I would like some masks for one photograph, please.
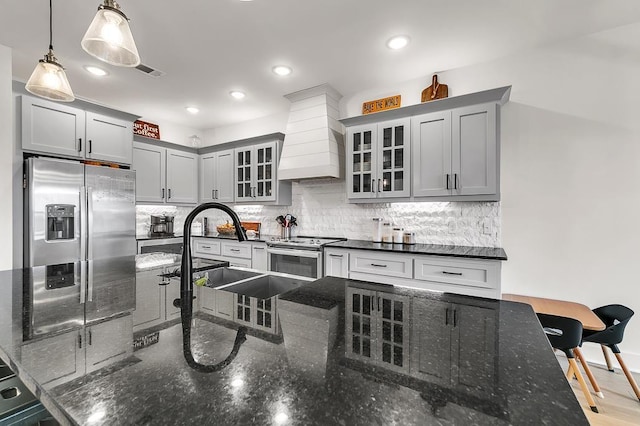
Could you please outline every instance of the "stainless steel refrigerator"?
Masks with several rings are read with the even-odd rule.
[[[29,327],[31,336],[50,332],[72,324],[84,324],[106,318],[135,308],[135,172],[131,170],[89,165],[75,161],[36,157],[30,157],[25,163],[26,184],[25,193],[25,267],[32,267],[31,285],[27,295],[32,309]],[[60,304],[61,299],[67,301],[69,318],[55,318],[46,307]]]

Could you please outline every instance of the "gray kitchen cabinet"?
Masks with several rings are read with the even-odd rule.
[[[234,294],[223,290],[219,290],[209,287],[198,287],[198,297],[197,297],[199,309],[203,312],[232,321],[234,320]]]
[[[218,259],[221,253],[221,241],[213,238],[198,238],[194,237],[192,240],[192,255],[195,257],[201,257],[211,259]]]
[[[180,297],[180,278],[174,278],[170,280],[169,284],[165,286],[165,316],[166,322],[176,318],[180,318],[181,310],[179,306],[177,308],[174,304],[174,300],[179,299]]]
[[[136,202],[144,202],[178,204],[196,204],[198,196],[198,158],[196,154],[190,152],[170,149],[136,141],[133,145],[133,156],[132,167],[136,172]]]
[[[276,306],[277,298],[273,297],[265,299],[259,299],[239,294],[233,294],[235,310],[234,315],[234,320],[236,323],[243,324],[249,327],[274,334],[278,333],[277,314]]]
[[[410,151],[411,147],[410,138],[410,118],[405,118],[378,123],[351,127],[347,129],[347,185],[349,199],[360,199],[409,197],[411,189],[410,184]]]
[[[204,154],[200,156],[200,202],[234,202],[234,150],[223,151]]]
[[[235,174],[234,178],[235,186],[235,203],[264,203],[278,205],[291,205],[291,183],[277,180],[277,170],[281,144],[277,141],[264,143],[235,149]]]
[[[86,327],[85,333],[86,345],[86,372],[89,373],[97,370],[115,362],[125,359],[133,353],[133,328],[132,315],[128,314],[127,315]]]
[[[347,289],[345,331],[345,357],[372,363],[394,371],[409,373],[410,341],[410,327],[409,322],[410,300],[407,296],[369,290],[350,286]]]
[[[126,164],[132,163],[133,120],[114,117],[83,110],[79,108],[24,95],[21,98],[21,111],[22,149],[26,151],[64,156],[74,158],[95,160]]]
[[[345,250],[332,249],[327,247],[324,251],[324,275],[344,278],[348,278],[349,270],[349,252]]]
[[[496,379],[495,358],[497,354],[496,329],[497,325],[497,312],[493,309],[454,303],[449,303],[431,299],[414,297],[412,301],[413,324],[422,324],[422,327],[413,327],[411,339],[411,363],[410,374],[422,380],[457,389],[462,389],[466,392],[481,396],[494,390]]]
[[[268,260],[267,256],[266,243],[258,242],[252,242],[252,268],[261,271],[265,272],[268,270],[268,266],[267,262]]]
[[[472,196],[485,196],[485,199],[498,199],[499,175],[497,125],[497,103],[488,103],[412,117],[413,183],[413,197]]]
[[[159,275],[164,272],[164,268],[136,272],[136,307],[133,313],[133,325],[136,329],[144,329],[158,324],[164,321],[165,287],[158,284],[165,281]]]

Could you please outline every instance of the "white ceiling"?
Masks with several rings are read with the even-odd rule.
[[[54,0],[54,51],[63,65],[76,96],[159,121],[167,121],[204,130],[274,114],[288,109],[289,103],[282,95],[327,82],[344,95],[425,76],[427,82],[431,73],[486,61],[521,50],[640,21],[640,2],[633,0],[482,0],[318,0],[229,0],[201,1],[120,0],[121,8],[128,16],[143,63],[167,74],[156,79],[134,69],[120,68],[100,63],[81,50],[80,41],[97,9],[100,0]],[[48,0],[0,0],[0,44],[13,48],[13,73],[15,79],[25,82],[48,47]],[[404,50],[392,51],[385,47],[386,40],[397,34],[410,35],[411,43]],[[83,65],[99,65],[110,73],[108,77],[97,78],[84,71]],[[289,77],[277,77],[270,69],[277,64],[287,64],[295,70]],[[228,95],[230,90],[243,90],[248,96],[239,102]],[[200,114],[191,115],[184,108],[189,105],[200,107]]]

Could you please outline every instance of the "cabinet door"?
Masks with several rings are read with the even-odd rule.
[[[378,323],[377,343],[379,356],[378,361],[386,368],[401,372],[409,372],[410,347],[409,344],[410,340],[409,309],[410,300],[408,297],[381,292],[377,292],[374,304],[377,311]]]
[[[243,324],[250,326],[253,324],[252,320],[253,316],[251,312],[256,310],[252,306],[252,300],[249,296],[238,294],[234,294],[234,304],[235,308],[234,317],[234,321],[238,323]]]
[[[376,198],[377,178],[376,171],[377,157],[376,159],[377,125],[367,125],[365,126],[355,126],[347,130],[347,182],[348,198]]]
[[[126,164],[131,164],[132,160],[132,148],[133,134],[131,122],[90,112],[86,112],[86,131],[87,147],[85,152],[86,158]]]
[[[146,271],[136,273],[136,305],[133,315],[133,324],[136,329],[143,329],[158,324],[164,320],[164,287],[158,284],[163,281],[159,275],[163,272],[163,268],[154,270]]]
[[[346,251],[334,250],[326,248],[324,252],[324,258],[325,268],[324,275],[344,278],[348,278],[349,269],[348,265],[349,259],[348,260],[349,253]]]
[[[253,153],[251,147],[239,148],[234,151],[235,155],[235,184],[236,188],[235,195],[235,201],[237,202],[252,201],[254,192],[253,185],[252,165],[253,163]]]
[[[276,297],[265,299],[256,299],[255,318],[255,322],[253,326],[258,329],[271,333],[277,333],[277,327],[276,302]]]
[[[63,104],[25,96],[21,96],[22,136],[22,150],[61,155],[71,157],[80,158],[84,157],[85,141],[85,112]]]
[[[165,161],[166,149],[155,147],[151,145],[135,143],[133,151],[132,169],[136,170],[136,202],[153,202],[162,203],[165,199]]]
[[[187,152],[167,149],[167,176],[167,195],[166,199],[168,203],[184,203],[193,204],[197,203],[198,193],[197,155]]]
[[[350,287],[347,289],[345,327],[345,357],[369,361],[375,361],[377,357],[375,342],[376,340],[376,312],[374,306],[375,292],[369,290]]]
[[[262,202],[276,200],[276,162],[278,157],[277,148],[277,143],[273,142],[269,143],[263,144],[254,147],[255,162],[254,169],[255,174],[254,193],[255,200]]]
[[[412,301],[413,319],[413,324],[420,324],[420,327],[414,326],[412,331],[411,344],[411,364],[410,373],[419,379],[443,385],[450,386],[452,374],[451,335],[451,327],[449,323],[452,310],[449,303],[428,299],[414,297]]]
[[[215,173],[215,200],[218,202],[234,202],[234,150],[229,150],[225,151],[217,152],[217,157]]]
[[[488,391],[494,391],[497,376],[495,360],[498,354],[497,328],[498,322],[496,310],[481,307],[464,305],[453,305],[454,311],[453,325],[456,332],[457,342],[453,346],[457,375],[453,380],[459,385],[470,391],[474,390],[483,396]]]
[[[414,117],[411,119],[412,125],[412,151],[413,196],[418,197],[441,196],[450,195],[453,187],[451,165],[451,111],[444,111]]]
[[[211,202],[215,200],[215,187],[216,167],[217,153],[211,153],[200,156],[200,179],[199,183],[200,187],[200,194],[199,199],[201,203],[207,202]]]
[[[86,328],[86,365],[87,373],[92,372],[116,362],[124,359],[133,354],[133,328],[132,315],[128,315],[107,321]]]
[[[164,287],[166,293],[165,296],[165,322],[180,317],[181,311],[180,307],[175,307],[173,303],[175,299],[180,299],[180,279],[171,279],[169,284]]]
[[[234,319],[234,294],[223,290],[214,290],[215,304],[215,310],[214,315],[223,318],[233,321]]]
[[[266,244],[262,243],[253,243],[252,250],[252,268],[257,270],[266,272],[268,270]]]
[[[81,376],[85,374],[85,347],[84,330],[80,329],[52,337],[24,344],[22,348],[22,364],[32,377],[46,389],[52,388],[60,384]]]
[[[378,124],[377,172],[376,190],[378,198],[406,197],[410,197],[410,119],[403,119]]]
[[[215,291],[213,288],[205,287],[198,287],[198,296],[197,294],[198,305],[201,311],[214,315],[216,310],[215,301]]]
[[[453,191],[454,195],[470,195],[497,194],[497,163],[496,110],[498,106],[494,103],[474,106],[452,110],[452,145],[453,153],[452,172],[454,176]]]

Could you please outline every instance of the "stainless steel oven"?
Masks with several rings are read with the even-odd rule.
[[[339,239],[331,238],[333,239],[301,236],[293,239],[275,240],[267,241],[267,257],[268,271],[277,272],[309,278],[322,278],[324,274],[323,251],[323,246],[331,242],[339,241]]]

